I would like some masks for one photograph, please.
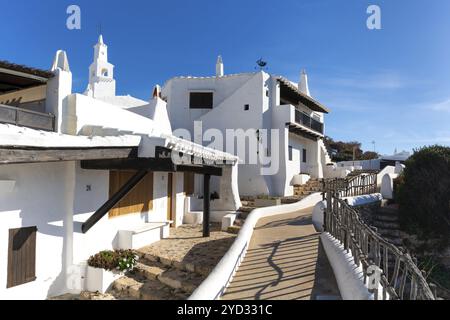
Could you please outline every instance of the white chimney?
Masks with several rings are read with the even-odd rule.
[[[312,96],[310,94],[308,83],[308,78],[305,70],[303,69],[300,76],[300,81],[298,85],[298,88],[300,91],[308,96]]]
[[[223,58],[219,55],[217,59],[216,66],[216,77],[223,77],[224,75],[224,67],[222,59]]]

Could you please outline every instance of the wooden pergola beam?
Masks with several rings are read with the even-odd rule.
[[[137,157],[137,147],[107,147],[85,148],[30,148],[16,146],[18,147],[0,147],[0,164],[10,164],[33,163],[45,162],[68,161],[104,159],[123,159]]]
[[[81,168],[89,170],[146,170],[158,172],[191,172],[197,174],[207,174],[213,176],[222,176],[222,168],[213,166],[189,165],[175,165],[170,158],[138,158],[136,159],[121,159],[99,160],[93,160],[81,161]]]
[[[81,161],[81,168],[89,170],[146,170],[164,172],[172,172],[176,171],[176,167],[170,159],[144,158],[138,158],[136,159],[113,159],[91,160]]]

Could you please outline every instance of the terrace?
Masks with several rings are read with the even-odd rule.
[[[40,130],[51,131],[55,131],[55,116],[47,111],[46,100],[47,86],[47,82],[54,76],[52,72],[37,69],[2,61],[0,61],[0,123],[11,124]]]

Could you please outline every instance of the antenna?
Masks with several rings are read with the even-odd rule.
[[[259,67],[260,70],[267,69],[267,62],[262,60],[262,58],[260,58],[260,59],[256,61],[256,64],[259,66],[254,68],[257,69]]]

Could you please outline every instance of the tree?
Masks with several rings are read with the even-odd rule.
[[[379,158],[379,154],[375,152],[371,151],[365,151],[358,160],[370,160],[377,159]]]
[[[425,147],[418,150],[414,150],[414,154],[404,163],[406,167],[401,176],[397,184],[395,194],[396,200],[399,204],[399,211],[401,227],[406,231],[413,234],[417,234],[420,238],[425,239],[429,238],[442,240],[442,244],[446,244],[449,240],[450,232],[450,148],[436,145],[435,146]]]
[[[335,141],[330,137],[326,136],[324,139],[324,142],[330,152],[330,155],[333,161],[337,162],[344,161],[350,161],[354,159],[353,157],[355,153],[355,160],[359,159],[363,153],[360,142],[354,141],[349,142]]]

